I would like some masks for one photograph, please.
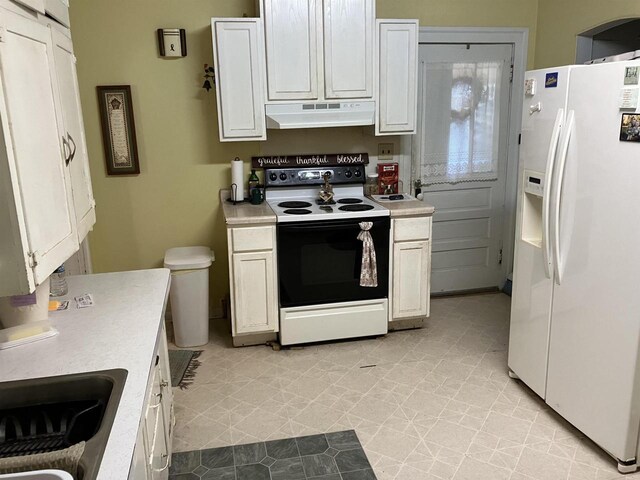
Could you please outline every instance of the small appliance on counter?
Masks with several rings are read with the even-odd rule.
[[[58,330],[53,327],[48,319],[50,283],[48,278],[31,294],[0,298],[0,328],[0,346],[0,350],[18,346],[54,336],[58,334]]]
[[[276,215],[277,261],[279,284],[280,324],[280,341],[284,345],[387,334],[388,326],[388,298],[390,215],[388,210],[364,196],[365,170],[364,164],[307,166],[303,167],[267,168],[265,172],[266,200]],[[372,257],[363,253],[365,240],[375,251],[376,282],[367,282],[362,280],[366,275],[364,264],[370,262]]]

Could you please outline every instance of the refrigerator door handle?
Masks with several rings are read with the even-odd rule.
[[[566,162],[568,154],[568,149],[572,133],[574,122],[574,112],[572,109],[568,114],[565,128],[566,132],[561,142],[559,162],[557,168],[558,172],[553,191],[553,209],[552,213],[553,225],[553,256],[554,262],[555,280],[558,285],[561,285],[563,273],[561,253],[560,250],[560,202],[565,171]]]
[[[547,278],[552,279],[551,258],[551,245],[549,233],[550,231],[550,198],[552,194],[553,176],[559,140],[564,118],[564,109],[558,109],[550,141],[546,165],[546,182],[543,200],[542,238],[542,246],[545,274]]]

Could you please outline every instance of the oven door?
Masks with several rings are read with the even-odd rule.
[[[388,293],[390,220],[387,216],[368,218],[284,223],[277,225],[277,240],[280,307],[288,307],[386,298]],[[360,287],[360,278],[363,244],[357,237],[361,230],[358,224],[363,221],[374,222],[370,231],[376,251],[378,287]]]

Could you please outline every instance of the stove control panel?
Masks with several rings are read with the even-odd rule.
[[[364,165],[350,165],[348,166],[335,166],[300,168],[293,168],[265,169],[265,183],[267,187],[287,186],[322,185],[324,182],[324,175],[328,173],[330,184],[361,184],[365,183],[365,169]]]

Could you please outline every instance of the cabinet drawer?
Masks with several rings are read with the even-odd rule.
[[[430,238],[431,217],[422,217],[416,218],[398,219],[394,220],[394,241],[426,240]]]
[[[233,228],[231,232],[233,247],[233,251],[237,252],[263,250],[274,250],[274,242],[273,238],[274,234],[274,227],[268,226],[264,226],[262,227]]]

